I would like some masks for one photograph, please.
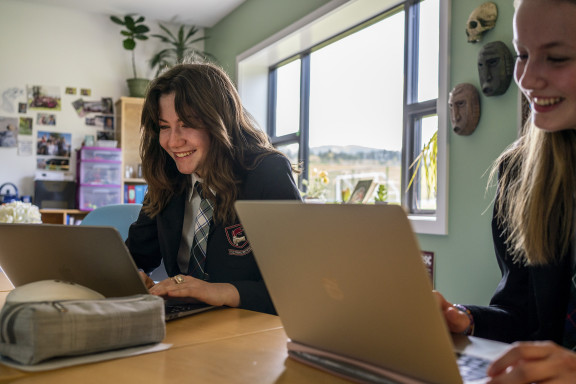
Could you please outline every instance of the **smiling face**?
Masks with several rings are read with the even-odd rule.
[[[531,0],[523,0],[517,9],[514,18],[514,44],[518,57],[515,69],[515,79],[522,91],[531,103],[533,120],[534,124],[539,128],[551,132],[569,129],[576,129],[576,22],[576,4],[567,1]]]
[[[194,122],[193,126],[188,126],[178,115],[175,108],[175,93],[161,95],[159,99],[159,125],[160,129],[159,138],[159,142],[161,146],[170,156],[174,161],[180,173],[185,174],[190,174],[195,173],[200,177],[204,178],[203,166],[210,146],[210,137],[203,123],[193,116],[189,116],[187,120]]]

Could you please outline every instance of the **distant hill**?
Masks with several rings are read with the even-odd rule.
[[[400,154],[400,151],[391,151],[383,149],[372,148],[368,147],[352,145],[344,146],[326,145],[322,146],[310,148],[310,153],[317,155],[323,153],[329,152],[345,154],[354,155],[362,153],[366,154],[367,153],[377,152],[396,153]]]
[[[310,155],[317,156],[321,159],[327,160],[327,159],[348,161],[353,160],[375,160],[382,163],[395,164],[400,164],[401,158],[401,151],[391,151],[383,149],[371,148],[367,147],[350,145],[351,146],[323,146],[310,148]]]

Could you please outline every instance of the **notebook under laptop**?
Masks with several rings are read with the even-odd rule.
[[[462,383],[454,348],[465,355],[488,359],[496,357],[507,348],[507,344],[471,337],[460,337],[453,343],[432,292],[432,286],[422,259],[418,243],[403,208],[394,205],[306,204],[298,202],[260,201],[238,201],[235,206],[288,337],[288,350],[291,357],[361,382]],[[484,379],[464,382],[482,383]]]
[[[119,297],[146,293],[148,292],[139,275],[133,260],[118,231],[114,227],[94,226],[75,226],[51,224],[8,224],[0,223],[0,266],[15,287],[39,280],[56,279],[74,282],[92,289],[107,297]],[[203,304],[192,304],[166,300],[166,321],[200,312],[213,307]]]

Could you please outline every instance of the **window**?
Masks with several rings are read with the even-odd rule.
[[[408,208],[415,229],[422,233],[446,233],[445,143],[446,131],[446,63],[442,62],[447,45],[447,28],[442,21],[446,16],[446,0],[414,0],[391,4],[391,0],[356,0],[324,11],[323,16],[311,15],[314,21],[303,20],[301,24],[275,37],[241,56],[238,63],[239,89],[246,106],[265,127],[274,144],[294,161],[301,161],[304,166],[299,185],[314,169],[327,171],[330,179],[327,200],[339,202],[362,179],[371,179],[388,187],[389,202],[401,203]],[[439,155],[431,163],[423,161],[420,166],[413,165],[423,149],[429,149],[432,138]],[[296,40],[322,34],[315,43],[297,46]],[[347,11],[349,21],[334,30],[334,16],[342,22]],[[267,95],[264,107],[256,92],[263,92]],[[361,6],[364,13],[362,18],[357,15]]]

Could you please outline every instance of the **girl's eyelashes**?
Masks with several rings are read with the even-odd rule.
[[[548,57],[548,61],[550,61],[556,63],[560,63],[564,62],[568,60],[568,58],[564,57]]]

